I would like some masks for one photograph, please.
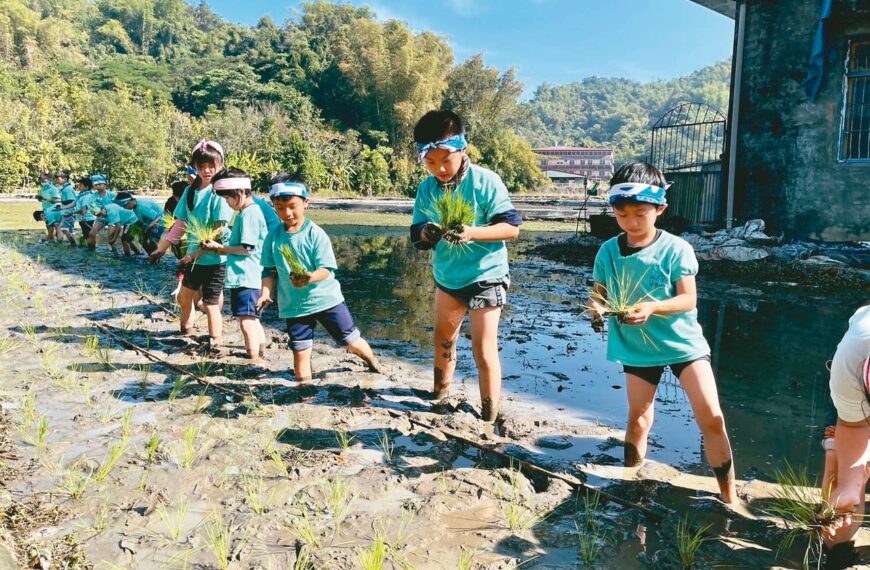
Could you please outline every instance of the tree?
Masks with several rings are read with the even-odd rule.
[[[392,153],[392,149],[387,147],[378,147],[374,149],[365,146],[359,156],[356,187],[367,196],[386,194],[392,189],[393,184],[390,178],[390,172],[388,158]]]

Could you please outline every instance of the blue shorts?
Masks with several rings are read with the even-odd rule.
[[[320,323],[337,344],[346,346],[361,338],[361,333],[355,325],[353,318],[345,301],[329,309],[309,315],[287,319],[287,328],[290,339],[290,347],[292,351],[298,352],[313,348],[314,331],[316,324]]]
[[[62,231],[65,231],[74,236],[75,232],[76,219],[75,215],[70,215],[68,216],[64,216],[62,217],[60,226]]]
[[[256,309],[256,304],[260,296],[260,289],[248,288],[246,287],[230,288],[231,313],[235,317],[258,317],[259,315]]]

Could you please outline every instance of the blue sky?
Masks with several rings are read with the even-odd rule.
[[[417,31],[428,30],[447,37],[458,62],[482,51],[486,63],[503,70],[514,66],[529,96],[540,83],[563,84],[591,76],[622,77],[643,81],[681,76],[731,56],[734,21],[686,0],[427,0],[353,0],[350,4],[371,6],[380,20],[400,19]],[[209,0],[211,7],[227,20],[252,25],[262,16],[268,14],[278,23],[299,15],[300,0]]]

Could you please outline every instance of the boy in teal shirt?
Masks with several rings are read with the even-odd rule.
[[[134,213],[114,203],[110,203],[100,208],[97,214],[98,221],[104,226],[108,228],[107,240],[110,247],[113,252],[117,252],[115,244],[119,237],[121,238],[122,247],[125,255],[138,255],[140,252],[133,243],[133,238],[128,232],[138,221]],[[91,208],[99,207],[95,205]]]
[[[76,197],[75,207],[79,220],[79,225],[82,231],[81,245],[85,245],[96,218],[89,208],[90,205],[94,203],[98,195],[93,189],[91,178],[86,176],[77,181],[76,186],[78,193]]]
[[[669,366],[684,388],[703,436],[705,454],[717,478],[723,502],[736,503],[733,459],[710,360],[710,350],[697,319],[695,276],[699,268],[692,247],[683,239],[655,228],[655,222],[667,206],[666,193],[667,184],[661,172],[651,164],[639,162],[622,166],[611,179],[609,201],[615,211],[617,223],[624,233],[604,243],[596,256],[593,270],[594,288],[590,301],[593,324],[608,315],[608,359],[622,364],[626,375],[629,410],[624,449],[626,467],[640,466],[646,453],[648,436],[653,422],[655,393],[664,368]]]
[[[247,357],[255,361],[264,355],[266,339],[256,306],[260,296],[262,269],[260,264],[264,242],[268,232],[266,221],[259,208],[253,201],[250,177],[242,170],[229,168],[215,175],[212,181],[214,192],[225,201],[236,213],[230,236],[226,246],[211,240],[203,243],[203,250],[227,255],[225,287],[230,291],[231,310],[234,317],[238,318],[244,339]]]
[[[465,314],[470,314],[473,354],[478,367],[482,420],[493,423],[498,416],[501,388],[501,369],[498,352],[498,325],[510,282],[506,240],[516,239],[522,222],[500,177],[491,171],[471,164],[466,153],[467,145],[463,120],[450,111],[430,111],[415,125],[414,136],[418,146],[418,159],[432,175],[420,182],[415,201],[410,238],[417,249],[433,249],[432,264],[435,283],[434,379],[433,398],[439,401],[447,396],[456,366],[456,343]],[[463,199],[473,210],[473,221],[459,229],[443,227],[445,221],[438,219],[436,203],[444,198]]]
[[[60,202],[60,197],[58,188],[51,184],[49,174],[42,174],[39,179],[40,185],[40,189],[37,198],[41,203],[43,214],[43,219],[45,223],[47,233],[46,238],[42,241],[53,241],[56,237],[57,226],[60,220],[60,214],[56,209]]]
[[[339,283],[333,273],[337,266],[329,237],[320,227],[305,217],[305,209],[309,206],[308,191],[304,184],[294,181],[288,174],[280,174],[272,180],[269,194],[277,214],[283,223],[269,232],[265,242],[261,262],[263,273],[261,294],[257,304],[258,311],[271,302],[271,295],[277,282],[279,318],[286,319],[291,348],[294,355],[294,373],[298,382],[309,382],[312,377],[310,360],[315,326],[320,323],[334,340],[365,361],[370,371],[379,371],[379,364],[370,347],[361,335],[344,300]],[[289,251],[300,266],[294,269],[282,251]]]
[[[100,209],[113,203],[117,193],[108,190],[107,183],[107,177],[102,174],[93,174],[91,178],[93,189],[96,194],[92,203]],[[102,229],[106,225],[100,220],[96,218],[88,236],[88,248],[93,250],[96,246],[96,239]]]
[[[126,192],[119,192],[113,202],[128,210],[132,211],[136,216],[141,233],[140,243],[148,255],[155,250],[164,230],[163,221],[163,210],[155,201],[144,198],[137,198]]]

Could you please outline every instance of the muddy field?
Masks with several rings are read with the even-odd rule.
[[[314,345],[314,382],[302,386],[292,380],[292,357],[276,313],[264,319],[271,342],[266,363],[247,365],[237,326],[226,316],[226,355],[203,355],[198,340],[181,337],[168,293],[173,286],[172,261],[151,268],[139,260],[39,243],[36,232],[0,233],[0,406],[0,510],[8,547],[23,568],[512,568],[682,568],[688,534],[677,529],[683,520],[704,535],[693,564],[698,568],[801,568],[808,541],[804,535],[780,550],[787,531],[766,513],[779,488],[760,479],[741,483],[740,493],[749,503],[753,519],[731,511],[714,499],[714,479],[651,461],[638,471],[620,468],[622,432],[610,421],[562,422],[558,413],[544,413],[506,393],[503,419],[493,429],[479,420],[476,382],[466,377],[455,384],[448,402],[433,408],[425,395],[431,384],[430,366],[406,345],[430,333],[421,327],[374,338],[372,344],[389,368],[385,374],[366,373],[362,362],[321,340]],[[379,305],[378,319],[401,331],[402,311]],[[365,334],[368,308],[360,302],[350,304]],[[526,469],[510,456],[561,474],[556,478]],[[335,248],[340,261],[342,248],[373,247],[351,237]],[[378,283],[377,270],[349,278]],[[198,332],[205,336],[205,316],[198,316]],[[595,489],[619,498],[621,506]],[[566,385],[576,378],[555,379]]]

